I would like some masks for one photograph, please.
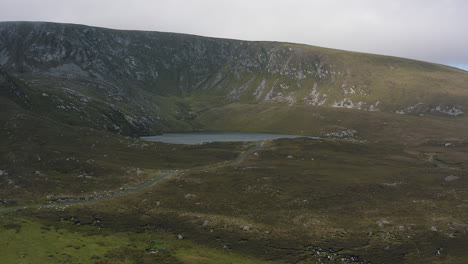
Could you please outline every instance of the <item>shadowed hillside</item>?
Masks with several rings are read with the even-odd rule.
[[[210,38],[170,33],[115,30],[67,24],[19,22],[2,22],[0,26],[0,67],[26,84],[41,102],[35,109],[56,119],[75,124],[131,135],[153,134],[161,131],[211,129],[207,123],[200,124],[197,119],[198,115],[208,110],[216,111],[217,106],[233,103],[295,106],[302,105],[404,114],[426,114],[453,117],[462,116],[468,105],[468,73],[448,66],[392,57],[335,50],[297,44],[270,42],[253,42]],[[311,107],[309,112],[320,112],[322,108]]]

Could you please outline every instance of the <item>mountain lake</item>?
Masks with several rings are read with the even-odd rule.
[[[282,134],[260,133],[238,132],[189,132],[187,133],[168,133],[160,135],[153,136],[149,136],[141,137],[141,139],[149,141],[154,141],[175,144],[200,144],[212,142],[236,142],[255,141],[270,140],[284,138],[292,138],[307,137],[307,136],[294,135]],[[313,138],[318,139],[317,137],[308,137]]]

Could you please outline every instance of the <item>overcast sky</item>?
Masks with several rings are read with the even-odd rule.
[[[295,42],[340,49],[405,57],[457,66],[468,69],[468,1],[464,0],[0,0],[0,21],[43,21],[75,23],[122,29],[135,29],[187,33],[207,36],[251,40],[269,40]]]

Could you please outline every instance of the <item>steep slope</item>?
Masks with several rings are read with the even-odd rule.
[[[71,125],[57,121],[50,117],[66,119],[68,117],[57,114],[44,115],[45,109],[50,106],[50,96],[42,96],[20,81],[4,72],[0,72],[0,207],[35,202],[51,201],[72,196],[93,197],[107,194],[127,187],[131,188],[159,175],[160,170],[168,171],[177,168],[198,166],[232,159],[238,151],[237,146],[230,143],[175,148],[171,145],[153,142],[145,142],[105,131]],[[31,109],[38,109],[38,113]]]
[[[18,22],[2,22],[0,26],[0,67],[31,87],[31,91],[42,96],[41,100],[47,101],[48,108],[38,107],[38,111],[62,121],[130,135],[148,134],[171,130],[210,129],[205,121],[201,126],[196,119],[200,113],[218,106],[232,103],[280,105],[305,105],[407,114],[427,114],[454,117],[463,115],[468,103],[468,72],[446,66],[399,58],[335,50],[297,44],[268,42],[252,42],[210,38],[170,33],[115,30],[68,24]],[[310,112],[320,112],[322,108],[312,108]]]

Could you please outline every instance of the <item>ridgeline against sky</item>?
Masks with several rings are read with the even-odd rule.
[[[37,1],[33,0],[1,0],[0,21],[45,21],[74,23],[122,29],[132,29],[177,32],[217,37],[251,40],[264,40],[294,42],[340,49],[397,56],[451,65],[468,69],[468,18],[466,14],[468,7],[468,1],[458,0],[414,0],[410,1],[396,0],[392,1],[368,0],[329,0],[325,1],[307,0],[282,1],[278,0],[239,0],[235,1],[219,0],[136,0],[132,1],[116,0],[72,0],[68,1],[52,0]]]

